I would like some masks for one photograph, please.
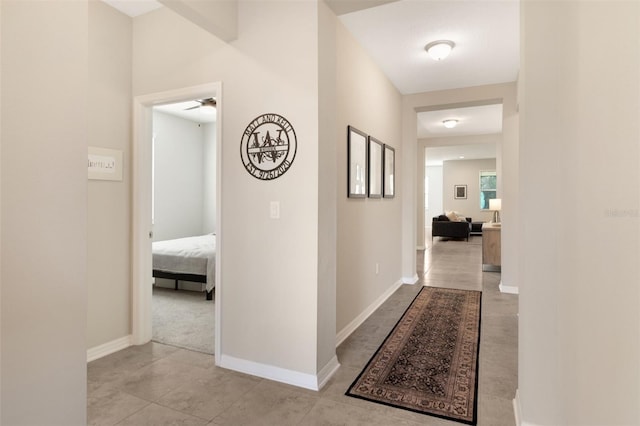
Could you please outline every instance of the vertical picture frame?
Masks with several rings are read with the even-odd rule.
[[[454,199],[467,199],[467,185],[454,185]]]
[[[369,198],[382,198],[383,188],[383,154],[384,144],[378,140],[370,136],[369,135],[368,148],[368,194]]]
[[[365,198],[368,192],[367,183],[368,170],[367,163],[367,135],[352,126],[348,126],[348,181],[348,198]]]
[[[383,175],[383,198],[395,198],[395,149],[391,146],[384,144],[383,167],[384,168]]]

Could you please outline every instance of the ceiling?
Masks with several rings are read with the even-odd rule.
[[[519,36],[519,0],[488,1],[484,0],[462,1],[447,0],[401,0],[372,8],[343,15],[339,18],[401,93],[408,94],[510,82],[517,80],[519,68]],[[502,133],[502,105],[493,105],[432,111],[418,113],[417,122],[418,139]],[[496,144],[481,143],[470,145],[447,146],[428,148],[427,165],[436,165],[448,160],[496,158]],[[448,58],[436,62],[425,53],[424,46],[433,41],[442,39],[454,41],[455,46]],[[458,125],[452,129],[445,128],[441,121],[449,118],[459,119]]]
[[[519,67],[519,0],[399,0],[326,0],[331,8],[340,15],[340,19],[402,94],[511,82],[516,80]],[[102,0],[132,17],[163,7],[157,0]],[[456,44],[449,57],[442,61],[433,61],[423,49],[427,43],[440,39],[450,39]]]
[[[428,138],[472,135],[493,134],[502,133],[502,104],[488,105],[451,109],[447,109],[424,112],[417,113],[418,135],[418,139]],[[442,122],[447,119],[455,119],[459,121],[456,127],[450,129],[445,127]]]
[[[405,94],[510,82],[517,80],[519,65],[519,0],[324,0],[401,93]],[[418,113],[418,137],[423,138],[495,133],[502,132],[501,105]],[[163,6],[157,0],[102,0],[134,18]],[[433,61],[424,50],[425,44],[438,39],[450,39],[456,44],[449,57],[442,61]],[[442,126],[442,120],[453,117],[461,121],[455,129],[447,129]],[[166,112],[184,114],[185,105],[158,107]],[[194,109],[185,118],[200,122],[204,118]],[[458,158],[463,153],[448,147],[450,158]],[[479,154],[469,148],[465,159]]]
[[[399,0],[324,0],[327,4],[333,11],[338,16],[358,11],[388,3],[394,2]]]
[[[155,0],[101,0],[131,17],[139,16],[164,6],[159,1]],[[399,0],[324,0],[337,16],[349,13],[373,7]]]
[[[211,108],[200,108],[201,104],[196,101],[186,101],[177,103],[155,106],[154,109],[159,111],[202,124],[215,122],[217,115],[217,109]]]
[[[443,138],[492,134],[502,133],[502,104],[491,105],[421,112],[417,114],[418,139]],[[443,161],[457,160],[484,159],[496,157],[496,143],[476,143],[461,145],[451,145],[443,142],[443,146],[427,147],[426,166],[442,165]],[[445,128],[442,122],[446,119],[459,119],[457,126],[451,129]]]
[[[340,16],[340,19],[402,94],[410,94],[431,91],[509,82],[516,81],[519,67],[519,0],[487,1],[483,0],[461,1],[402,0]],[[433,61],[424,50],[424,46],[430,42],[442,39],[454,41],[455,46],[449,57],[441,61]]]
[[[426,147],[426,166],[441,166],[444,161],[457,160],[464,160],[485,159],[496,158],[496,147],[495,143],[483,143],[479,144],[450,146],[434,147]]]
[[[164,7],[158,1],[154,0],[101,0],[131,17],[139,16],[145,14],[161,7]]]

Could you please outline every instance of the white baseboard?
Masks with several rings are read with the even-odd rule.
[[[318,386],[318,390],[322,389],[329,380],[337,371],[340,367],[340,364],[338,360],[337,356],[333,355],[335,356],[319,371],[317,378]]]
[[[405,284],[410,284],[412,285],[417,283],[419,279],[418,275],[416,274],[415,273],[413,277],[403,277],[402,279],[402,283]]]
[[[316,375],[286,369],[270,365],[263,364],[238,358],[223,354],[220,358],[219,366],[225,368],[255,376],[311,390],[318,391],[331,377],[336,372],[340,365],[335,357]]]
[[[425,250],[426,248],[427,247],[423,245],[421,246],[417,246],[416,250]]]
[[[510,286],[504,285],[502,281],[501,281],[499,285],[499,289],[502,293],[515,294],[519,294],[519,287],[515,286]]]
[[[132,335],[128,335],[106,343],[92,348],[87,350],[87,363],[111,354],[126,348],[132,345]]]
[[[359,315],[340,331],[336,336],[336,347],[338,346],[352,333],[376,310],[404,283],[404,279],[395,283],[377,299]]]
[[[515,421],[515,426],[542,426],[541,424],[528,422],[522,419],[522,412],[520,399],[519,394],[519,390],[516,390],[515,398],[513,400],[513,405]]]
[[[513,400],[513,405],[515,421],[516,426],[522,426],[521,419],[521,409],[519,395],[518,389],[516,389],[515,397]]]

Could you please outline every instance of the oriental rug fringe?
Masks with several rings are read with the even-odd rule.
[[[424,287],[416,297],[364,369],[347,391],[346,395],[416,412],[473,425],[477,423],[477,389],[478,359],[480,336],[481,292],[431,287]]]

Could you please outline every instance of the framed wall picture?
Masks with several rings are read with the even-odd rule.
[[[467,185],[454,185],[454,199],[466,199],[467,197]]]
[[[363,198],[367,196],[367,135],[351,126],[348,127],[348,197],[353,198]]]
[[[381,198],[383,190],[382,188],[383,180],[383,150],[384,144],[373,137],[369,136],[368,151],[368,174],[369,178],[368,183],[368,196],[371,198]]]
[[[395,195],[395,149],[390,146],[385,144],[384,146],[383,165],[384,163],[383,180],[383,194],[384,198],[393,198]]]

